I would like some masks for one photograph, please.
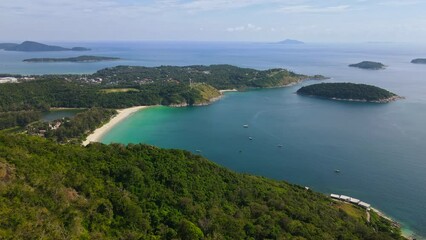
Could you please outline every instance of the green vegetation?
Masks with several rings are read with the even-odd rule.
[[[19,111],[15,112],[0,112],[0,130],[15,127],[15,126],[24,127],[28,124],[32,122],[37,121],[41,118],[41,112],[37,111]]]
[[[27,133],[31,135],[36,135],[48,138],[56,141],[60,143],[76,143],[80,144],[85,138],[88,134],[92,132],[97,128],[109,121],[111,117],[117,113],[116,110],[97,108],[92,108],[77,114],[72,118],[68,118],[58,119],[51,122],[39,122],[31,124],[27,128]]]
[[[199,99],[193,103],[196,105],[201,105],[207,103],[208,103],[213,100],[218,99],[221,95],[221,93],[215,88],[207,84],[201,83],[195,83],[197,84],[193,84],[192,87],[194,89],[198,92],[200,96],[196,99]]]
[[[4,49],[6,51],[19,51],[28,52],[47,51],[87,51],[91,49],[89,49],[80,47],[70,48],[72,49],[56,46],[52,46],[35,42],[31,41],[25,41],[24,43],[18,44],[8,43],[4,44],[0,44],[0,49]]]
[[[366,210],[360,207],[349,203],[343,202],[336,202],[335,207],[339,209],[341,209],[349,215],[357,219],[364,221],[366,221]]]
[[[337,209],[336,203],[327,197],[298,186],[254,176],[234,173],[216,165],[199,156],[180,150],[164,150],[144,145],[112,145],[92,144],[85,148],[77,145],[62,145],[36,137],[21,135],[5,135],[0,133],[0,230],[1,239],[352,239],[401,239],[399,230],[386,220],[373,214],[371,223],[352,217],[342,209]]]
[[[104,84],[128,85],[137,83],[140,84],[146,84],[156,82],[177,82],[185,84],[193,83],[205,83],[219,90],[230,89],[261,88],[283,86],[301,81],[313,77],[297,74],[284,69],[272,69],[263,71],[246,68],[241,68],[229,65],[222,65],[200,66],[199,65],[182,67],[172,66],[150,67],[128,66],[121,66],[100,70],[91,77],[98,78],[102,78]],[[315,78],[324,78],[321,76],[315,76]]]
[[[192,104],[202,101],[199,93],[197,89],[191,89],[189,85],[176,83],[156,83],[144,85],[137,85],[133,87],[139,91],[113,92],[110,89],[108,94],[103,92],[104,87],[110,87],[64,80],[53,77],[47,77],[43,80],[25,82],[17,84],[10,84],[6,83],[0,85],[0,112],[27,110],[31,110],[48,111],[51,107],[80,108],[86,108],[97,107],[118,109],[123,108],[142,105],[169,105],[185,103]]]
[[[112,57],[91,56],[89,56],[83,55],[83,56],[74,57],[66,58],[36,58],[26,59],[22,61],[25,62],[33,62],[37,63],[42,62],[92,62],[109,61],[120,60],[120,58]]]
[[[321,83],[307,86],[300,88],[297,92],[298,94],[305,95],[321,97],[329,99],[346,100],[360,101],[375,102],[388,102],[400,98],[395,94],[381,88],[369,85],[362,84],[344,83]]]
[[[420,58],[416,59],[414,59],[410,62],[412,63],[417,64],[426,64],[426,59],[424,58]]]
[[[385,65],[381,63],[378,62],[364,61],[356,64],[350,64],[349,67],[355,67],[363,69],[367,69],[374,70],[384,69],[385,67]]]
[[[100,91],[103,93],[116,93],[133,92],[139,92],[139,90],[135,88],[112,88],[110,89],[101,89]]]
[[[208,103],[220,95],[217,89],[273,87],[289,85],[311,77],[297,74],[283,69],[273,69],[264,71],[242,68],[226,65],[215,65],[211,66],[201,66],[175,67],[167,66],[152,68],[123,66],[101,70],[92,75],[50,75],[38,76],[36,81],[28,81],[17,84],[0,84],[0,112],[28,110],[34,110],[43,111],[48,110],[52,107],[85,108],[97,107],[108,108],[123,108],[141,105],[200,105]],[[318,79],[323,76],[313,76]]]

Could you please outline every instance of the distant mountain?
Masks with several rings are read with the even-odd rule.
[[[412,63],[417,64],[426,64],[426,58],[419,58],[418,59],[414,59],[410,62]]]
[[[290,39],[286,39],[286,40],[278,42],[278,44],[304,44],[304,42],[296,40]]]
[[[31,41],[26,41],[20,44],[16,44],[10,43],[0,44],[0,49],[3,49],[7,51],[16,51],[29,52],[50,51],[88,51],[91,49],[81,47],[67,48],[62,47],[58,46],[53,46],[40,43]]]

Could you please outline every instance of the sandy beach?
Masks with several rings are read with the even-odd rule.
[[[85,146],[92,142],[98,142],[104,134],[114,127],[114,126],[134,113],[140,110],[149,107],[147,106],[139,106],[135,107],[117,110],[118,114],[115,116],[107,123],[101,127],[97,129],[91,134],[90,134],[82,144]]]

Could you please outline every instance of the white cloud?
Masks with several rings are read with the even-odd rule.
[[[248,24],[243,26],[231,27],[227,28],[226,31],[229,32],[237,32],[248,31],[255,32],[263,30],[261,29],[263,28],[250,23]]]
[[[350,9],[350,6],[348,5],[329,6],[325,7],[317,7],[310,5],[296,5],[294,6],[286,6],[279,9],[278,10],[279,12],[290,13],[337,13],[344,12]]]

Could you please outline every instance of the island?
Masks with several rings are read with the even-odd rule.
[[[89,56],[83,55],[83,56],[74,57],[66,58],[36,58],[26,59],[22,61],[25,62],[31,62],[35,63],[48,62],[84,62],[82,63],[89,62],[94,62],[109,61],[113,61],[120,60],[120,58],[114,57],[91,56]]]
[[[335,100],[350,101],[366,102],[383,103],[387,103],[401,98],[401,97],[393,93],[381,88],[374,86],[364,84],[344,83],[322,83],[318,84],[315,84],[303,87],[298,90],[297,94],[309,96],[313,96],[323,98]]]
[[[416,58],[418,59],[413,59],[411,62],[411,63],[416,64],[426,64],[426,58]]]
[[[363,69],[373,70],[377,70],[384,69],[385,67],[385,65],[379,62],[365,61],[355,64],[350,64],[349,67],[355,67]]]
[[[26,41],[20,44],[10,43],[0,43],[0,49],[2,49],[6,51],[13,51],[30,52],[34,52],[53,51],[87,51],[91,50],[88,48],[80,47],[66,48],[58,46],[48,45],[36,42],[30,41]]]
[[[297,40],[289,39],[284,40],[277,43],[279,44],[284,44],[293,45],[297,45],[304,44],[304,42]]]

